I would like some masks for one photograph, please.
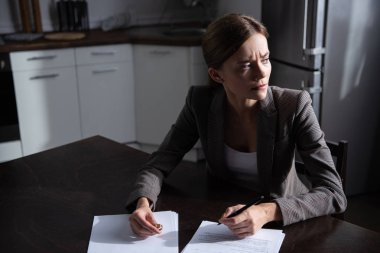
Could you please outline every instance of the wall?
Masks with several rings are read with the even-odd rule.
[[[250,15],[259,20],[261,20],[261,0],[233,0],[235,1],[227,0],[219,0],[217,6],[217,14],[218,16],[231,12],[241,13],[243,14]]]
[[[17,1],[5,0],[0,0],[0,7],[1,5],[0,12],[0,33],[4,33],[11,32],[17,30],[16,26],[17,20],[18,18],[19,20],[18,14],[15,7],[13,6],[15,5]]]
[[[380,20],[380,2],[376,0],[365,0],[361,1],[349,0],[336,0],[329,1],[328,24],[326,34],[326,42],[325,75],[323,91],[323,103],[321,125],[326,134],[326,138],[337,141],[344,138],[349,142],[347,176],[347,194],[352,195],[370,191],[379,191],[380,171],[379,147],[380,137],[380,102],[379,98],[380,90],[380,81],[378,63],[380,35],[377,31]]]
[[[141,0],[137,1],[133,0],[87,0],[89,8],[90,28],[96,28],[100,26],[101,21],[111,16],[123,13],[130,13],[133,18],[133,25],[138,25],[177,22],[209,19],[215,15],[215,6],[218,1],[208,0],[202,0],[203,6],[207,6],[206,10],[199,5],[194,7],[187,7],[179,0]],[[22,32],[21,20],[18,11],[18,1],[12,0],[0,0],[1,7],[0,12],[0,33]],[[52,31],[57,30],[58,24],[55,4],[56,0],[40,0],[40,4],[43,27],[43,31]]]
[[[101,21],[111,16],[123,13],[130,13],[132,17],[132,25],[140,25],[189,21],[208,21],[217,15],[219,16],[228,12],[238,12],[251,15],[260,20],[261,16],[261,0],[237,0],[233,1],[227,0],[200,0],[205,8],[200,5],[193,7],[187,7],[179,0],[106,0],[87,0],[89,8],[90,28],[96,28],[100,26]],[[18,11],[18,1],[14,0],[0,0],[0,33],[22,32],[21,20]],[[43,31],[54,31],[58,29],[58,24],[56,10],[55,6],[56,0],[40,0],[40,4],[43,27]]]

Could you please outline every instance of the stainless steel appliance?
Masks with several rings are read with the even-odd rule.
[[[374,0],[364,0],[360,1],[350,0],[262,0],[262,21],[267,26],[270,36],[268,41],[271,54],[272,70],[271,84],[283,87],[308,90],[313,100],[313,107],[320,121],[322,129],[325,133],[327,139],[338,141],[344,139],[349,142],[347,175],[347,191],[349,195],[372,191],[379,191],[380,169],[379,149],[380,135],[380,91],[378,67],[378,61],[380,37],[377,26],[380,22],[380,1]]]
[[[262,1],[262,20],[268,29],[270,34],[269,42],[270,56],[273,69],[271,80],[271,84],[295,89],[303,89],[309,92],[313,100],[313,107],[317,116],[320,117],[321,96],[322,86],[322,77],[323,57],[325,52],[324,43],[325,9],[326,5],[326,1],[308,0],[302,1],[292,0],[288,1],[268,0]]]

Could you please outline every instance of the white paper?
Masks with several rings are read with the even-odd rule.
[[[125,214],[121,215],[115,215],[95,216],[94,218],[92,230],[88,249],[88,253],[116,253],[120,252],[137,253],[155,253],[159,252],[166,253],[178,253],[178,214],[170,211],[165,211],[163,212],[155,212],[154,215],[157,222],[163,225],[163,229],[161,234],[144,238],[137,237],[131,230],[129,222],[129,215]]]
[[[182,252],[185,253],[196,253],[203,252],[212,253],[229,252],[250,253],[254,252],[261,253],[278,253],[285,235],[281,230],[265,229],[259,230],[255,235],[241,239],[236,237],[225,225],[219,225],[215,222],[203,221],[193,237]]]

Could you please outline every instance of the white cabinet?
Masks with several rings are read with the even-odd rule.
[[[0,142],[0,163],[3,162],[21,157],[22,156],[21,141],[17,140],[13,140],[15,141]]]
[[[137,138],[138,142],[149,144],[160,144],[171,126],[174,122],[184,103],[184,99],[188,88],[188,69],[189,63],[187,59],[188,55],[187,48],[183,47],[151,46],[137,45],[134,48],[136,87],[136,110]]]
[[[11,53],[11,61],[13,73],[19,122],[22,151],[24,156],[95,135],[101,135],[119,142],[132,142],[136,140],[135,127],[135,110],[132,47],[128,44],[50,50],[15,52]]]
[[[132,47],[128,44],[120,45],[100,46],[76,48],[75,51],[77,62],[77,67],[80,107],[83,137],[89,137],[95,135],[101,135],[122,143],[131,142],[136,141],[135,126],[135,113],[134,86],[132,52]]]
[[[156,146],[160,144],[173,123],[174,123],[185,102],[185,98],[188,90],[191,85],[203,85],[207,83],[207,69],[202,56],[200,47],[161,46],[151,45],[135,45],[134,48],[136,95],[136,110],[137,142],[144,146]],[[151,151],[143,148],[146,151]]]
[[[11,53],[11,62],[13,71],[23,155],[27,155],[95,135],[101,135],[122,143],[136,142],[156,147],[160,144],[184,105],[187,92],[191,85],[203,85],[207,83],[207,69],[202,56],[200,47],[140,45],[120,44],[113,45],[51,50],[16,52]]]
[[[74,53],[72,49],[65,49],[61,50],[49,50],[39,51],[17,52],[11,53],[11,60],[15,89],[21,139],[23,155],[27,155],[71,142],[81,138],[81,134],[77,86]]]

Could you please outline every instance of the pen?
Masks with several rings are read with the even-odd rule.
[[[259,203],[264,199],[264,196],[260,195],[262,196],[258,196],[254,198],[251,202],[247,204],[243,207],[239,209],[227,216],[227,218],[230,218],[236,216],[240,214],[244,211],[250,207]],[[222,224],[218,222],[218,225]]]

